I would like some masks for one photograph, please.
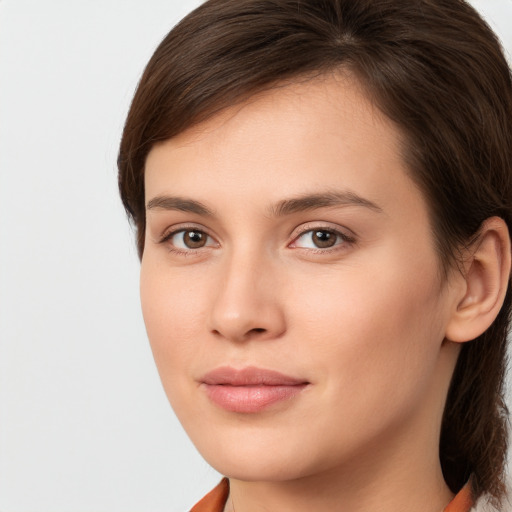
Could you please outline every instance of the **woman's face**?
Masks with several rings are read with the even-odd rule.
[[[425,199],[409,177],[399,152],[398,130],[363,96],[356,82],[346,77],[330,77],[286,86],[263,93],[166,142],[156,145],[148,155],[145,179],[147,230],[141,273],[141,299],[147,331],[165,391],[179,419],[203,456],[220,472],[239,479],[287,480],[345,467],[355,460],[389,460],[389,453],[415,453],[437,439],[445,395],[457,352],[443,341],[453,302],[451,286],[441,281]]]

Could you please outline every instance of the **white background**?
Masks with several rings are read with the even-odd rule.
[[[182,16],[197,5],[199,0],[0,0],[0,512],[184,512],[220,478],[200,459],[172,413],[160,385],[145,334],[138,300],[138,262],[132,237],[117,192],[115,157],[124,119],[140,73],[159,41]],[[512,0],[482,0],[474,2],[488,17],[512,55]]]

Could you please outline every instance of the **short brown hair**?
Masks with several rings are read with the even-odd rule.
[[[143,254],[145,233],[144,168],[147,154],[155,143],[167,139],[262,90],[282,82],[344,68],[355,75],[371,100],[398,126],[405,140],[403,155],[411,175],[428,201],[436,246],[444,272],[457,261],[457,250],[472,240],[484,220],[494,215],[503,218],[512,232],[512,76],[496,36],[471,6],[462,0],[209,0],[181,21],[160,44],[144,71],[127,118],[118,157],[120,193],[126,210],[136,227],[139,255]],[[477,339],[463,345],[450,387],[441,431],[440,458],[446,482],[454,493],[471,477],[475,498],[487,491],[498,504],[504,493],[504,477],[507,442],[507,411],[503,396],[506,361],[507,330],[510,324],[512,296],[509,287],[502,310],[491,327]]]

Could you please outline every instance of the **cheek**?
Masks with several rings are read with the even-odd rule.
[[[296,292],[290,293],[290,297],[299,297],[289,309],[298,327],[295,333],[310,341],[297,349],[302,350],[301,359],[312,361],[321,382],[325,383],[325,392],[333,396],[337,393],[343,400],[359,402],[360,406],[373,404],[367,409],[389,407],[389,395],[411,403],[427,387],[436,363],[444,332],[443,306],[439,293],[435,264],[420,262],[416,265],[407,265],[396,258],[376,258],[380,264],[378,268],[367,265],[338,272],[329,279],[317,280],[324,286],[317,288],[298,281]],[[298,295],[301,289],[309,289],[308,295]]]
[[[143,259],[140,278],[140,291],[142,310],[146,328],[156,364],[165,387],[169,389],[167,385],[177,379],[184,368],[189,368],[189,362],[198,356],[198,350],[202,349],[199,341],[201,329],[204,329],[206,311],[204,305],[206,293],[204,280],[198,283],[189,273],[172,272],[167,268],[161,268],[158,263],[152,261],[149,254],[147,259]],[[186,274],[187,278],[182,277]]]

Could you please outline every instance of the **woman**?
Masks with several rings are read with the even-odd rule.
[[[495,36],[469,5],[457,0],[208,0],[171,31],[152,57],[140,81],[125,126],[119,154],[119,180],[122,200],[136,227],[141,266],[141,299],[148,335],[166,393],[180,421],[204,458],[227,478],[193,511],[317,510],[370,511],[467,511],[483,494],[504,511],[504,471],[507,437],[503,387],[507,331],[511,311],[512,141],[512,89],[510,72]]]

